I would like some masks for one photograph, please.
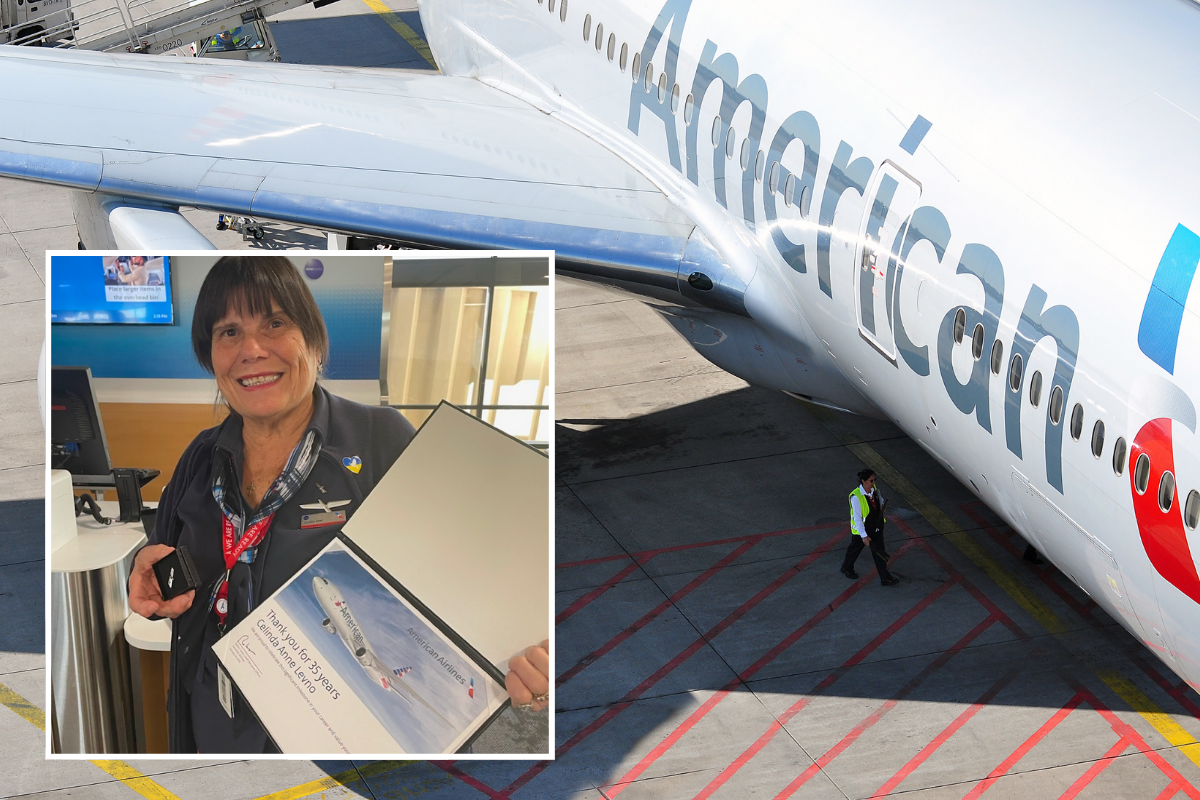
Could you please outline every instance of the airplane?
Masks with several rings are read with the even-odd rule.
[[[651,299],[681,335],[714,364],[754,384],[896,424],[1196,690],[1200,690],[1200,457],[1196,415],[1200,391],[1200,291],[1191,291],[1200,252],[1200,68],[1200,4],[1185,0],[1085,7],[1018,0],[820,3],[591,0],[420,0],[421,23],[441,74],[261,64],[209,63],[52,50],[2,49],[0,174],[69,187],[81,244],[90,247],[212,247],[177,212],[181,204],[431,247],[553,248],[558,271],[613,285]]]
[[[350,504],[352,500],[332,501],[326,501],[318,499],[317,502],[310,504],[301,504],[299,507],[306,510],[315,510],[322,511],[329,513],[337,509]]]
[[[412,707],[414,699],[452,728],[451,722],[402,679],[412,668],[389,669],[376,654],[359,626],[336,584],[323,577],[315,576],[312,580],[313,593],[326,616],[321,623],[324,631],[331,635],[337,635],[372,680],[404,700]]]

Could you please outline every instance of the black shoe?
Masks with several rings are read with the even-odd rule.
[[[859,575],[852,569],[847,569],[843,567],[840,571],[848,578],[853,580],[858,579]]]
[[[219,221],[216,225],[216,230],[220,231],[224,231],[228,228],[227,224],[223,221]]]
[[[881,585],[886,587],[898,585],[900,582],[899,578],[893,577],[881,581]]]

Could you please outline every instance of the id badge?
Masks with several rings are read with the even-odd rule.
[[[301,528],[306,529],[326,526],[344,523],[347,519],[345,511],[335,510],[307,514],[301,515]]]
[[[218,661],[217,665],[218,696],[222,707],[231,719],[235,716],[233,683],[231,679],[223,666]]]

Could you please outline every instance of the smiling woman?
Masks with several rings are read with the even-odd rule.
[[[190,340],[198,363],[214,377],[230,415],[219,426],[200,433],[185,451],[161,499],[150,543],[137,554],[129,584],[129,607],[139,615],[174,618],[168,712],[172,753],[274,753],[273,745],[250,710],[235,696],[223,704],[212,644],[287,581],[335,537],[414,436],[412,425],[393,408],[361,405],[333,395],[318,383],[329,349],[328,333],[314,298],[291,262],[281,257],[231,256],[217,260],[198,291]],[[165,601],[153,576],[152,565],[185,544],[200,576],[200,588]],[[548,691],[546,661],[538,653],[511,661],[508,690],[516,703],[533,703]],[[341,501],[327,515],[302,514],[302,497]]]

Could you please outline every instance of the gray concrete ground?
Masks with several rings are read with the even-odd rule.
[[[831,413],[752,386],[712,367],[670,330],[648,305],[607,289],[559,278],[557,302],[557,760],[546,769],[513,765],[480,778],[504,795],[589,798],[796,797],[863,798],[891,793],[925,797],[1200,797],[1200,746],[1172,747],[1200,736],[1200,699],[1056,570],[1021,560],[1025,543],[891,424]],[[859,558],[857,582],[838,573],[848,537],[846,496],[865,460],[885,478],[880,489],[894,502],[886,540],[899,587],[881,588],[866,555]]]

